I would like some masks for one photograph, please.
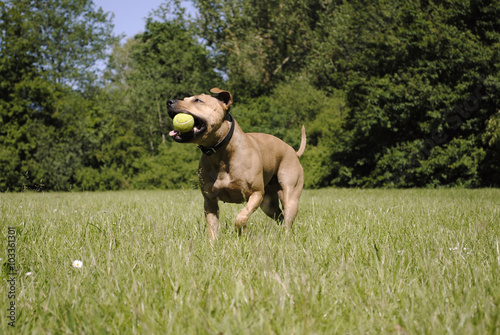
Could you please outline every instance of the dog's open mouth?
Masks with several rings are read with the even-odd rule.
[[[192,131],[182,133],[176,130],[171,130],[169,134],[173,139],[175,141],[181,143],[190,141],[194,138],[200,135],[206,131],[207,127],[206,122],[203,120],[190,113],[186,113],[193,116],[195,123]],[[169,116],[173,119],[177,113],[169,113]]]

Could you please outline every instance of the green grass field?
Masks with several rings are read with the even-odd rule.
[[[500,334],[500,190],[443,189],[439,190],[361,190],[326,189],[303,192],[299,214],[290,235],[259,211],[252,218],[246,235],[238,238],[233,229],[233,220],[241,205],[221,204],[221,232],[218,240],[212,245],[207,239],[200,192],[195,190],[88,193],[40,193],[0,194],[2,284],[0,288],[0,333],[27,334],[405,334]],[[15,227],[16,253],[15,299],[9,299],[8,227]],[[9,307],[12,300],[16,305],[15,329],[9,326]],[[72,267],[73,260],[83,260],[82,268]]]

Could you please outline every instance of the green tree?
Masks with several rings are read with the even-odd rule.
[[[0,190],[19,190],[25,187],[65,190],[71,187],[75,170],[79,166],[84,148],[83,135],[79,128],[85,120],[90,105],[100,88],[95,85],[98,72],[98,62],[105,59],[105,49],[117,41],[112,35],[108,14],[103,13],[101,9],[95,9],[91,0],[72,1],[60,0],[33,1],[27,0],[8,0],[0,4],[0,148]]]
[[[196,22],[200,35],[212,50],[215,57],[218,61],[218,68],[228,75],[228,88],[238,93],[242,98],[249,97],[257,97],[264,94],[269,94],[273,88],[281,81],[299,74],[306,64],[307,56],[311,51],[315,28],[318,23],[318,16],[322,9],[323,1],[313,0],[274,0],[270,1],[222,0],[196,0],[195,4],[200,14]]]
[[[331,14],[324,13],[321,19],[323,28],[315,47],[320,51],[311,58],[312,67],[317,75],[317,85],[334,87],[345,91],[348,110],[343,126],[348,139],[345,149],[331,158],[344,164],[344,178],[340,174],[336,184],[362,186],[393,186],[462,185],[470,186],[489,185],[487,176],[482,173],[482,167],[491,149],[485,146],[482,138],[487,122],[498,109],[499,102],[500,76],[500,3],[496,1],[439,1],[431,2],[414,0],[405,2],[387,1],[367,3],[363,1],[352,1],[343,4],[341,10]],[[460,169],[454,165],[454,161],[461,161]]]

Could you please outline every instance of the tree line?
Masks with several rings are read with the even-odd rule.
[[[197,183],[196,171],[200,153],[196,146],[175,144],[167,135],[173,124],[166,113],[166,100],[204,93],[216,86],[230,90],[236,100],[231,111],[244,130],[272,133],[298,149],[301,124],[307,126],[308,146],[301,160],[306,174],[306,187],[500,187],[500,1],[465,0],[353,1],[295,0],[192,0],[198,15],[189,16],[179,0],[167,0],[149,16],[142,32],[123,43],[113,34],[112,15],[99,8],[90,0],[4,0],[0,6],[0,191],[45,190],[93,190],[195,188]]]

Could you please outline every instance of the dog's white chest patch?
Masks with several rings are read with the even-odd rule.
[[[230,174],[224,173],[220,174],[218,178],[213,185],[212,190],[213,193],[216,194],[219,199],[224,202],[235,203],[240,203],[245,201],[244,190],[243,192],[240,183],[231,179]]]
[[[220,190],[229,188],[232,182],[232,181],[229,174],[227,173],[220,173],[218,177],[213,186],[213,189],[216,190]]]

